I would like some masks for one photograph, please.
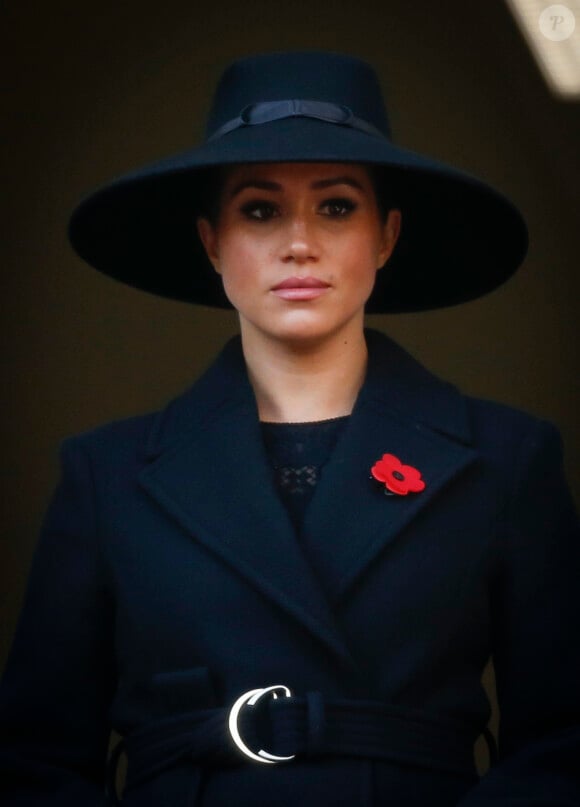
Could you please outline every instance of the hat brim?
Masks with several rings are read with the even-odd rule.
[[[224,308],[230,307],[220,279],[208,260],[196,231],[196,218],[204,208],[205,170],[213,167],[247,163],[298,162],[328,162],[361,163],[383,167],[386,180],[392,179],[397,205],[402,211],[402,228],[396,248],[386,266],[377,274],[377,282],[365,309],[370,313],[403,312],[440,308],[476,298],[495,289],[513,274],[525,257],[528,244],[527,227],[518,209],[502,194],[476,177],[382,139],[344,126],[303,118],[289,118],[255,126],[243,127],[219,139],[136,170],[95,191],[78,205],[69,222],[69,237],[74,250],[93,267],[132,286],[173,299]]]

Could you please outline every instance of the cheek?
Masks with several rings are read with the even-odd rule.
[[[357,282],[363,282],[366,278],[370,284],[374,283],[375,275],[379,265],[379,245],[374,233],[369,233],[367,237],[358,237],[351,239],[348,243],[343,244],[339,254],[346,268],[348,268],[349,275],[356,278]]]
[[[233,279],[247,275],[248,269],[256,265],[256,250],[255,245],[251,244],[248,239],[236,238],[225,238],[220,243],[220,270],[223,276]]]
[[[225,239],[221,245],[219,269],[226,294],[236,308],[242,307],[253,299],[257,299],[257,294],[261,291],[264,284],[261,279],[263,274],[262,270],[265,260],[264,250],[257,247],[255,239]]]

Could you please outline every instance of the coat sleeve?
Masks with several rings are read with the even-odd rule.
[[[580,804],[580,532],[576,512],[563,475],[561,441],[558,431],[549,423],[540,421],[531,435],[524,441],[510,501],[498,527],[495,574],[491,595],[494,631],[493,652],[500,717],[499,747],[500,759],[461,803],[460,807],[576,807]]]
[[[77,437],[64,441],[61,451],[62,476],[47,513],[33,561],[23,608],[0,688],[0,802],[7,807],[27,807],[31,805],[52,805],[60,807],[94,807],[105,803],[103,781],[109,730],[107,715],[114,679],[112,644],[112,604],[98,548],[93,489],[89,464]]]

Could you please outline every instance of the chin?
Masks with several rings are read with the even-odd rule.
[[[352,333],[353,326],[362,331],[364,317],[360,316],[360,327],[358,323],[359,317],[355,316],[349,319],[334,322],[324,321],[317,317],[309,316],[294,316],[286,322],[277,321],[276,326],[268,328],[258,328],[270,339],[294,348],[302,348],[322,343],[337,336],[341,332],[348,330]]]

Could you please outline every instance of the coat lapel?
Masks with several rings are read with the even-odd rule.
[[[453,387],[438,380],[389,339],[375,332],[367,332],[369,363],[367,377],[351,419],[322,475],[305,522],[305,536],[313,563],[333,604],[343,596],[376,557],[420,513],[424,511],[450,482],[478,457],[469,444],[471,439],[464,399]],[[420,471],[427,486],[422,492],[388,496],[370,474],[371,467],[385,453],[393,453],[405,464],[412,465]]]
[[[186,531],[308,630],[345,664],[356,667],[335,620],[332,608],[382,551],[478,455],[471,447],[464,399],[454,388],[439,381],[387,337],[368,330],[369,363],[366,379],[349,422],[325,468],[305,520],[304,537],[309,545],[309,560],[303,554],[286,512],[276,492],[263,446],[255,400],[247,375],[239,338],[232,340],[209,370],[188,390],[160,414],[147,446],[150,463],[140,474],[141,485]],[[387,451],[420,470],[427,486],[422,493],[387,497],[370,477],[370,467]]]
[[[161,414],[149,442],[148,453],[152,461],[140,474],[140,484],[191,535],[300,623],[349,665],[353,663],[310,565],[301,551],[288,516],[276,492],[263,447],[255,401],[246,373],[239,341],[233,340],[206,374],[187,392],[175,401]]]

